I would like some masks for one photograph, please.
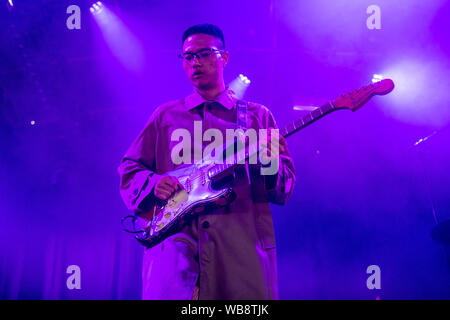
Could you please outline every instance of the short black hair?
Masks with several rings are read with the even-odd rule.
[[[214,36],[215,38],[220,40],[222,44],[222,48],[220,49],[225,49],[225,43],[224,36],[222,30],[218,27],[212,24],[199,24],[192,26],[186,30],[183,34],[182,39],[182,44],[183,46],[185,39],[194,34],[206,34]]]

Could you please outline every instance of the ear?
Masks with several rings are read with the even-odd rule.
[[[224,68],[228,63],[229,57],[229,53],[230,52],[226,51],[221,54],[221,55],[223,63]]]

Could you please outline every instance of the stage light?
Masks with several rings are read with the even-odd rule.
[[[427,52],[413,57],[408,57],[402,56],[396,61],[389,61],[389,65],[379,73],[392,80],[396,83],[394,91],[383,99],[379,106],[386,114],[401,121],[413,124],[420,125],[444,126],[450,122],[450,108],[446,107],[450,104],[450,98],[448,94],[448,89],[450,85],[449,69],[446,63]]]
[[[239,99],[242,99],[247,89],[251,82],[247,77],[242,74],[239,74],[239,76],[229,84],[230,89],[234,92]]]
[[[378,74],[374,74],[372,79],[372,83],[375,83],[380,81],[383,80],[384,77],[383,76]]]
[[[245,76],[242,74],[239,75],[239,80],[244,84],[246,85],[250,84],[251,81]]]
[[[98,26],[105,41],[111,52],[118,60],[121,64],[129,70],[135,72],[140,72],[144,70],[145,60],[145,55],[142,45],[139,40],[130,30],[120,18],[108,6],[104,6],[102,2],[97,2],[91,6],[92,16]]]
[[[90,7],[90,12],[94,15],[96,15],[102,12],[104,8],[104,4],[103,6],[102,2],[99,1],[95,3]]]
[[[37,123],[33,120],[31,120],[30,123],[31,125],[35,125]]]

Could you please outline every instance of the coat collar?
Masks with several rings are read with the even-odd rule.
[[[229,110],[233,109],[236,102],[238,100],[233,91],[229,87],[225,87],[227,88],[221,93],[213,100],[207,100],[202,97],[198,92],[194,90],[190,95],[186,97],[184,102],[186,109],[190,110],[200,105],[205,102],[216,102],[222,106]]]

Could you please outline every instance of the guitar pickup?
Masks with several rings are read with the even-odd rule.
[[[192,189],[192,185],[190,180],[188,177],[183,185],[184,189],[189,193]]]

